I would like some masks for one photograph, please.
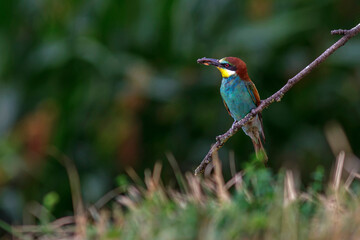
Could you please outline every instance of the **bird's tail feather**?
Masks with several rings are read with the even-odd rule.
[[[256,155],[256,157],[264,162],[266,162],[268,161],[268,157],[266,151],[263,146],[262,143],[260,136],[258,136],[257,139],[252,139],[252,140],[254,147]]]

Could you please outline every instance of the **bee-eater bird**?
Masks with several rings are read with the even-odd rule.
[[[238,121],[245,117],[250,111],[258,106],[261,102],[260,97],[255,85],[251,80],[248,74],[246,64],[241,59],[234,57],[226,57],[221,59],[203,58],[197,60],[198,63],[205,65],[213,65],[219,70],[222,76],[222,81],[220,91],[224,104],[228,112],[235,121]],[[262,118],[261,113],[259,113],[246,124],[242,128],[246,135],[250,137],[253,143],[257,158],[267,161],[267,156],[263,146],[262,141],[265,141],[265,137],[263,129]]]

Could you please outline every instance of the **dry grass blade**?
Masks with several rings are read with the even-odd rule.
[[[203,195],[201,190],[200,179],[196,177],[193,176],[193,174],[189,173],[186,174],[187,183],[191,191],[191,195],[190,195],[196,202],[201,203],[204,201]]]
[[[97,221],[95,226],[97,231],[97,239],[101,239],[103,237],[101,236],[106,236],[106,234],[107,226],[110,215],[110,213],[106,211],[101,211],[99,220]]]
[[[173,170],[178,183],[181,186],[179,187],[185,191],[186,194],[189,190],[187,188],[187,184],[186,184],[180,169],[178,164],[175,158],[172,153],[167,152],[166,155],[167,158]]]
[[[77,170],[72,160],[54,148],[50,148],[48,153],[56,159],[65,166],[68,176],[70,185],[74,211],[76,226],[76,234],[75,239],[82,239],[86,236],[86,232],[87,218],[86,216],[81,193],[80,180]]]
[[[343,151],[341,151],[338,156],[337,158],[335,172],[333,183],[333,187],[336,192],[339,188],[342,174],[344,164],[345,156],[345,152]]]
[[[238,172],[240,173],[236,173],[225,185],[225,188],[228,189],[229,189],[233,186],[235,185],[236,190],[238,190],[239,191],[242,187],[243,180],[242,178],[243,174],[242,172]]]
[[[225,186],[224,179],[222,173],[222,169],[220,160],[219,160],[217,152],[214,152],[213,156],[214,166],[214,176],[217,187],[217,194],[218,198],[222,201],[230,201],[230,197],[228,192]]]
[[[99,209],[103,207],[105,205],[110,201],[123,192],[121,188],[117,188],[108,192],[97,201],[93,206],[94,207],[97,209]]]
[[[291,170],[287,170],[286,172],[284,184],[284,206],[286,207],[297,199],[297,194],[296,192],[294,180],[293,173]]]
[[[346,189],[346,190],[350,190],[349,189],[355,178],[355,172],[352,171],[352,173],[351,171],[347,179],[344,184],[344,185]]]
[[[132,199],[127,196],[118,196],[116,199],[118,203],[130,209],[136,210],[136,204]]]
[[[142,180],[138,175],[133,168],[128,168],[125,170],[129,177],[136,183],[138,187],[140,187],[144,185]],[[143,188],[140,189],[144,190]]]
[[[145,170],[144,174],[145,176],[145,182],[147,189],[150,194],[157,191],[160,186],[161,186],[160,179],[161,174],[162,166],[161,164],[157,162],[154,167],[154,169],[152,173],[148,170]]]

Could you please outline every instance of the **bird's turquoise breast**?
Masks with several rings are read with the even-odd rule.
[[[235,75],[228,78],[223,78],[221,86],[220,91],[222,97],[229,109],[231,116],[236,120],[240,120],[248,114],[252,109],[256,107],[250,92],[248,91],[247,82],[242,80],[237,76]]]

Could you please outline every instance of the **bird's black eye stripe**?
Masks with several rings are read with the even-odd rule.
[[[234,71],[236,70],[236,67],[231,65],[228,63],[223,63],[221,64],[224,68]]]

